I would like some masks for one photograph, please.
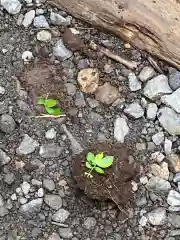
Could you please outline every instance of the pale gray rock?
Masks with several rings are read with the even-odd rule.
[[[180,86],[180,72],[176,70],[177,69],[171,67],[170,69],[169,67],[169,74],[170,72],[169,77],[169,83],[170,87],[174,90],[177,90]]]
[[[68,23],[66,19],[67,18],[65,18],[59,14],[57,13],[51,12],[50,16],[50,20],[53,25],[64,26],[66,26]]]
[[[131,104],[126,108],[125,108],[124,112],[129,115],[135,118],[136,119],[137,119],[144,116],[144,111],[140,104],[136,102],[135,102]]]
[[[152,176],[149,180],[146,186],[147,189],[150,190],[151,190],[158,193],[163,194],[167,192],[171,189],[171,187],[170,183],[166,180],[163,179],[156,176]]]
[[[36,198],[38,199],[34,199],[27,203],[21,206],[19,210],[20,212],[21,213],[27,216],[27,217],[31,217],[34,214],[40,212],[43,201],[43,199],[41,198]]]
[[[180,193],[178,193],[178,192],[174,190],[170,190],[170,191],[167,198],[167,203],[171,206],[175,207],[176,206],[180,206]]]
[[[70,214],[67,210],[63,209],[59,209],[52,217],[53,221],[61,223],[63,223],[67,220],[70,215]]]
[[[22,23],[22,24],[25,28],[29,27],[32,23],[35,17],[35,10],[31,10],[29,11],[25,14],[24,19]]]
[[[162,96],[161,98],[161,102],[172,108],[178,113],[180,113],[180,89],[179,87],[176,91],[171,94]]]
[[[148,213],[148,220],[152,225],[156,226],[160,226],[165,224],[167,219],[166,212],[166,210],[164,208],[160,207],[159,207]]]
[[[65,47],[63,42],[61,38],[58,42],[57,41],[53,48],[53,55],[59,59],[63,61],[64,61],[70,58],[73,54],[72,52]]]
[[[51,179],[43,179],[43,187],[49,191],[51,192],[52,191],[55,189],[55,184],[53,180]]]
[[[139,77],[139,79],[143,82],[145,82],[150,79],[154,77],[156,73],[154,69],[153,68],[149,66],[145,66],[141,71],[138,77]]]
[[[164,132],[161,132],[154,134],[152,137],[153,142],[157,145],[161,145],[159,144],[163,143],[164,139]]]
[[[62,240],[58,234],[54,232],[54,233],[51,234],[48,238],[48,240]]]
[[[40,16],[36,16],[34,19],[34,22],[33,23],[34,27],[41,28],[49,28],[49,25],[46,19],[43,15],[38,15]]]
[[[56,136],[56,132],[54,128],[52,128],[48,130],[45,135],[46,139],[54,139]]]
[[[37,39],[42,42],[50,42],[51,40],[51,33],[49,31],[45,30],[41,30],[41,31],[37,33]]]
[[[19,154],[22,155],[26,155],[34,152],[35,150],[39,145],[39,143],[35,140],[31,138],[31,137],[26,134],[25,134],[24,138],[20,144],[16,151],[18,155]]]
[[[147,119],[154,120],[155,120],[157,113],[158,108],[156,104],[154,103],[150,103],[149,105],[148,103],[147,110]]]
[[[0,130],[5,133],[12,133],[14,130],[16,126],[16,124],[14,120],[11,116],[7,114],[3,114],[0,118]]]
[[[0,166],[2,166],[8,164],[11,160],[11,159],[4,151],[0,149]]]
[[[124,143],[124,140],[125,136],[129,133],[129,129],[130,130],[128,125],[125,119],[123,118],[117,117],[114,123],[114,138],[119,142]]]
[[[40,149],[39,153],[42,158],[54,158],[59,157],[63,150],[63,148],[57,144],[53,143],[51,144],[46,144],[40,147]]]
[[[180,215],[174,213],[170,213],[168,216],[168,222],[175,228],[180,228]]]
[[[128,76],[129,82],[129,89],[134,92],[135,91],[137,91],[141,89],[141,82],[139,81],[134,73],[130,73]]]
[[[169,155],[171,153],[172,149],[172,141],[166,138],[164,142],[164,151],[166,155]]]
[[[48,195],[50,194],[46,194],[44,198],[45,203],[50,207],[55,210],[59,210],[62,206],[62,200],[60,196],[58,195],[52,194]]]
[[[21,9],[21,5],[22,6],[20,2],[18,1],[20,0],[1,0],[1,2],[0,2],[2,6],[6,9],[9,14],[14,14],[12,15],[19,13]]]
[[[96,219],[93,217],[87,217],[84,221],[84,227],[89,230],[94,228],[96,225]]]

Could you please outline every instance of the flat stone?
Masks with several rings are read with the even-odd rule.
[[[85,68],[87,69],[83,69],[78,73],[78,77],[77,80],[80,86],[82,91],[86,93],[93,93],[97,90],[99,81],[99,70],[95,68]]]
[[[178,215],[174,213],[170,213],[169,215],[168,213],[168,222],[175,228],[180,228],[180,215]]]
[[[41,30],[41,31],[37,33],[37,39],[42,42],[50,42],[51,40],[51,33],[49,31],[45,30]]]
[[[2,6],[6,9],[9,14],[14,14],[12,15],[19,13],[21,9],[21,5],[22,6],[20,2],[18,1],[20,0],[1,0],[1,2],[0,2]]]
[[[18,154],[23,155],[27,155],[34,152],[35,150],[39,145],[39,143],[35,140],[31,138],[31,137],[26,134],[25,134],[24,138],[20,144],[16,151],[17,153]]]
[[[167,203],[171,206],[175,207],[176,206],[180,206],[180,193],[178,193],[178,192],[174,190],[170,190],[170,191],[167,198]]]
[[[162,96],[161,98],[161,102],[172,108],[178,113],[180,113],[180,89],[179,87],[176,91],[171,94]]]
[[[87,217],[84,221],[84,227],[89,230],[94,228],[96,226],[96,222],[97,222],[95,218],[93,217]]]
[[[33,27],[42,28],[49,28],[49,25],[46,19],[43,15],[39,15],[41,16],[36,16],[34,19],[33,25],[35,26]]]
[[[98,87],[96,93],[95,91],[95,96],[96,100],[97,100],[108,105],[112,104],[114,102],[119,98],[119,94],[118,89],[110,84],[110,83],[107,82],[102,85],[103,86]]]
[[[49,191],[53,191],[55,188],[55,184],[53,180],[49,179],[43,179],[43,187]]]
[[[150,103],[149,105],[148,103],[147,110],[147,119],[154,120],[155,120],[157,113],[158,108],[156,104],[154,103]]]
[[[2,166],[8,164],[11,160],[11,159],[4,151],[0,149],[0,166]]]
[[[180,135],[180,115],[179,115],[172,109],[168,107],[164,107],[160,109],[157,114],[158,118],[159,121],[162,127],[171,135]]]
[[[46,144],[40,147],[40,149],[39,153],[42,158],[55,158],[60,156],[63,150],[63,148],[57,144],[51,143],[53,144]]]
[[[66,83],[68,84],[65,84],[67,91],[68,95],[72,96],[75,95],[76,91],[76,86],[75,85],[71,83]]]
[[[114,123],[114,137],[118,142],[123,143],[124,143],[124,139],[127,134],[128,134],[130,129],[129,128],[127,123],[125,119],[123,118],[118,117],[118,119],[117,117]]]
[[[154,211],[149,212],[147,216],[148,216],[148,220],[152,225],[156,226],[160,226],[165,224],[167,219],[166,212],[166,210],[164,208],[160,207],[153,210]]]
[[[169,162],[169,166],[170,170],[174,173],[176,173],[180,172],[180,156],[174,153],[171,153],[171,154],[167,156],[168,162]]]
[[[152,67],[146,66],[141,70],[141,71],[138,77],[139,77],[139,79],[143,82],[145,82],[150,79],[154,77],[156,73],[154,69]]]
[[[63,61],[64,61],[70,58],[73,54],[70,50],[66,48],[61,38],[53,47],[53,55],[59,59]]]
[[[141,82],[139,81],[134,73],[130,73],[128,76],[129,82],[129,88],[132,92],[137,91],[141,89]]]
[[[129,115],[136,119],[137,119],[144,116],[144,111],[140,104],[135,102],[131,104],[126,108],[125,108],[124,112]]]
[[[168,181],[156,176],[152,176],[149,180],[146,186],[147,189],[150,190],[151,190],[157,193],[163,194],[168,192],[171,188],[171,186],[169,182]]]
[[[73,236],[71,228],[59,228],[59,232],[60,238],[61,236],[64,240],[64,238],[67,239],[72,239]]]
[[[149,99],[154,100],[165,94],[172,93],[172,89],[170,87],[168,83],[168,78],[164,75],[160,75],[148,81],[144,89],[144,95],[149,98]]]
[[[152,137],[153,142],[157,145],[161,145],[162,142],[163,144],[164,138],[164,132],[161,132],[154,134]]]
[[[50,16],[50,20],[53,25],[64,26],[68,25],[68,23],[66,19],[67,18],[65,18],[59,14],[57,13],[51,12]]]
[[[11,116],[7,114],[3,114],[0,118],[0,130],[5,133],[12,133],[14,131],[16,124],[14,120]]]
[[[9,212],[5,205],[1,206],[0,207],[0,217],[2,217],[6,216]]]
[[[22,24],[25,28],[29,27],[32,23],[35,17],[35,10],[31,10],[29,11],[25,14],[24,19],[22,23]]]
[[[52,217],[53,221],[63,223],[67,220],[70,215],[70,214],[67,210],[63,209],[59,209]]]
[[[52,128],[48,130],[45,135],[46,139],[54,139],[56,136],[56,132],[54,128]]]
[[[40,212],[42,204],[43,204],[43,199],[41,198],[36,198],[38,199],[34,199],[27,203],[21,206],[19,210],[21,214],[28,216],[26,217],[30,217],[34,214]]]
[[[166,162],[162,162],[160,165],[156,164],[152,164],[151,167],[151,172],[153,175],[164,179],[167,180],[169,179],[169,173],[168,164]]]
[[[58,234],[56,233],[52,233],[48,238],[48,240],[62,240]]]
[[[172,150],[172,141],[166,138],[164,142],[164,151],[166,155],[170,155]]]
[[[60,196],[59,195],[51,194],[52,195],[46,194],[44,198],[45,203],[50,207],[55,210],[59,210],[62,206],[62,200]]]
[[[169,74],[170,72],[169,77],[169,83],[170,87],[174,90],[177,90],[180,86],[180,72],[178,71],[174,68],[169,68]]]

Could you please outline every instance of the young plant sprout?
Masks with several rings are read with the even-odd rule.
[[[42,105],[43,105],[48,114],[52,115],[57,116],[61,114],[61,109],[58,107],[56,107],[57,103],[57,100],[53,99],[44,98],[40,97],[38,97],[37,104]]]
[[[94,153],[89,152],[86,157],[86,162],[85,164],[86,168],[90,169],[90,171],[89,172],[85,172],[85,175],[90,178],[92,178],[93,177],[91,173],[93,171],[95,171],[100,174],[104,174],[105,173],[104,170],[105,169],[109,167],[113,164],[114,156],[104,156],[104,154],[105,153],[101,152],[96,155],[92,154]]]

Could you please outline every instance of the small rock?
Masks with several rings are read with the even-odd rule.
[[[25,135],[23,141],[22,141],[16,151],[18,155],[19,154],[22,155],[26,155],[34,152],[35,150],[39,145],[39,143],[35,140],[31,138],[31,137],[26,134]]]
[[[30,62],[34,57],[32,53],[33,52],[28,51],[24,51],[26,52],[23,52],[22,56],[22,60],[23,60],[25,64]]]
[[[30,26],[33,21],[35,17],[35,10],[31,10],[25,14],[24,19],[22,23],[22,25],[26,28]]]
[[[135,74],[134,73],[130,73],[128,76],[129,82],[129,86],[130,90],[134,92],[135,91],[137,91],[141,89],[141,82],[139,81],[138,80]]]
[[[176,153],[171,153],[171,154],[167,156],[167,157],[169,164],[170,169],[173,173],[177,173],[180,172],[180,159],[179,155],[175,154]]]
[[[169,71],[170,75],[169,76],[169,84],[170,86],[173,90],[177,90],[180,86],[180,72],[173,68],[170,68]]]
[[[164,150],[166,155],[167,155],[171,154],[172,146],[172,141],[166,138],[164,144]]]
[[[38,197],[43,197],[44,195],[44,189],[43,188],[39,188],[37,194]]]
[[[159,121],[162,126],[169,134],[174,135],[180,135],[180,123],[179,118],[180,120],[180,115],[178,115],[173,109],[166,107],[164,107],[160,109],[157,114],[158,118]]]
[[[73,236],[71,228],[59,228],[59,234],[63,239],[66,238],[64,239],[68,238],[66,239],[72,239]]]
[[[67,210],[63,209],[59,209],[52,217],[53,221],[63,223],[67,220],[70,215],[70,214]]]
[[[78,73],[78,77],[77,80],[81,87],[81,90],[86,93],[93,93],[97,90],[99,81],[99,73],[98,69],[92,68],[85,68],[87,69],[83,69]]]
[[[180,172],[176,173],[173,179],[173,183],[174,181],[175,183],[180,181]]]
[[[11,116],[7,114],[3,114],[0,119],[0,128],[2,132],[7,133],[12,133],[14,130],[16,125],[14,120]]]
[[[140,179],[140,183],[142,183],[144,185],[148,183],[148,179],[147,176],[142,177]]]
[[[24,197],[20,197],[18,200],[21,205],[26,204],[28,200]]]
[[[37,186],[41,186],[42,184],[42,182],[35,179],[32,179],[31,181],[32,185]]]
[[[142,227],[146,226],[148,219],[144,216],[142,216],[139,222],[139,223]]]
[[[109,74],[109,73],[113,72],[113,69],[112,65],[108,64],[105,64],[104,67],[104,72]]]
[[[84,98],[84,94],[81,92],[77,92],[76,95],[75,102],[75,106],[80,107],[85,107],[86,105],[85,99]]]
[[[148,220],[152,225],[156,226],[160,226],[165,224],[167,219],[166,212],[166,210],[164,208],[160,207],[159,207],[148,213]]]
[[[156,176],[152,176],[149,180],[146,186],[147,189],[149,190],[153,190],[153,191],[158,193],[163,194],[167,192],[171,189],[171,187],[170,183],[166,180],[163,179]]]
[[[157,161],[159,163],[163,161],[165,157],[161,152],[156,152],[151,154],[151,159]]]
[[[99,106],[99,102],[96,100],[92,98],[88,98],[86,99],[88,103],[91,108],[95,108]]]
[[[178,215],[174,213],[170,213],[168,216],[168,220],[171,225],[175,228],[180,228],[180,215]]]
[[[14,173],[10,172],[9,172],[5,174],[4,178],[4,182],[9,185],[10,185],[15,181],[15,177]]]
[[[172,93],[172,91],[170,87],[169,88],[168,79],[165,75],[160,75],[148,81],[144,89],[144,95],[150,99],[153,100],[165,94]]]
[[[96,219],[92,217],[89,217],[85,219],[84,223],[84,227],[89,230],[90,229],[94,228],[96,225]]]
[[[66,86],[67,91],[68,95],[73,96],[76,92],[76,86],[75,85],[71,83],[67,83]]]
[[[89,63],[90,64],[88,59],[80,59],[77,66],[79,70],[80,69],[85,69],[89,67]]]
[[[0,207],[0,217],[2,217],[6,216],[9,212],[5,205],[1,206]]]
[[[160,132],[158,133],[153,135],[152,138],[153,142],[157,145],[161,145],[159,144],[163,143],[164,139],[164,132]]]
[[[156,176],[164,179],[167,180],[169,179],[169,175],[168,164],[166,162],[162,162],[161,165],[156,164],[152,164],[151,167],[151,173]]]
[[[43,179],[43,187],[49,191],[51,192],[52,191],[55,189],[55,184],[53,180],[49,179]]]
[[[143,116],[144,115],[144,111],[140,104],[135,102],[131,104],[126,108],[125,108],[124,112],[129,115],[135,118],[136,119],[137,119]]]
[[[40,212],[42,204],[43,204],[43,199],[41,198],[36,198],[38,199],[33,199],[33,200],[21,206],[19,210],[20,212],[21,213],[27,216],[27,217],[31,217],[34,214]]]
[[[165,95],[161,97],[161,102],[172,108],[178,113],[180,113],[180,89],[179,87],[176,91],[171,94]]]
[[[1,2],[0,2],[3,7],[7,10],[9,14],[14,14],[12,15],[19,13],[21,9],[21,5],[22,6],[20,2],[18,1],[20,0],[1,0]]]
[[[66,26],[68,23],[66,19],[67,18],[65,18],[59,14],[57,13],[51,12],[50,17],[51,23],[54,25],[62,26]]]
[[[54,158],[59,157],[63,150],[64,149],[57,144],[46,144],[42,146],[41,145],[39,153],[42,158]]]
[[[102,85],[103,86],[98,87],[96,92],[95,93],[95,98],[103,103],[107,104],[107,105],[111,104],[116,101],[119,97],[119,93],[116,87],[113,86],[109,83],[107,82]]]
[[[0,149],[0,166],[2,166],[8,164],[11,160],[11,159],[4,151]]]
[[[3,95],[4,95],[5,92],[5,88],[1,86],[0,87],[0,94]]]
[[[33,21],[34,27],[41,28],[49,28],[49,25],[46,19],[43,15],[39,15],[41,16],[36,16],[34,19],[34,23]]]
[[[47,42],[51,41],[51,33],[49,31],[45,30],[41,30],[41,31],[37,33],[37,38],[38,40],[43,42]]]
[[[143,82],[145,82],[150,79],[154,77],[156,73],[154,69],[151,67],[148,66],[144,67],[141,71],[139,75],[139,79]]]
[[[136,143],[136,148],[138,151],[142,151],[146,149],[146,143]]]
[[[27,195],[29,193],[31,186],[28,182],[24,181],[21,186],[22,192],[23,190],[24,195]]]
[[[58,195],[53,195],[55,194],[50,195],[46,194],[44,200],[46,204],[50,207],[55,210],[59,210],[62,206],[62,200],[60,196]]]
[[[58,234],[56,233],[52,233],[48,238],[48,240],[62,240]]]
[[[129,128],[127,123],[125,119],[123,118],[118,117],[118,119],[117,117],[114,123],[114,138],[119,142],[124,143],[124,139],[125,137],[129,132]]]
[[[46,139],[54,139],[56,136],[56,132],[54,128],[52,128],[48,130],[45,135]]]
[[[179,206],[180,204],[180,193],[178,193],[178,192],[174,190],[170,190],[170,191],[167,198],[167,203],[171,206],[176,207],[174,206]]]
[[[11,200],[14,201],[18,200],[17,199],[17,197],[16,193],[13,193],[11,196]]]
[[[148,103],[147,110],[147,119],[154,120],[155,120],[157,113],[157,109],[158,111],[157,105],[154,103],[150,103],[149,105]]]
[[[53,48],[53,55],[59,59],[63,61],[64,61],[70,58],[73,54],[73,53],[64,46],[62,39],[61,39],[57,42],[56,43]]]

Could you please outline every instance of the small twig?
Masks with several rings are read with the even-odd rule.
[[[55,222],[52,221],[52,224],[55,225],[60,226],[58,227],[68,228],[68,225],[66,224]]]
[[[31,116],[31,118],[55,118],[66,117],[66,115],[59,115],[55,116],[57,115],[41,114],[43,115],[35,116]]]
[[[138,67],[138,62],[132,61],[127,60],[120,56],[113,53],[109,50],[103,47],[101,47],[96,44],[92,41],[91,41],[89,45],[90,48],[97,51],[98,50],[108,57],[124,65],[130,69],[134,69]]]

